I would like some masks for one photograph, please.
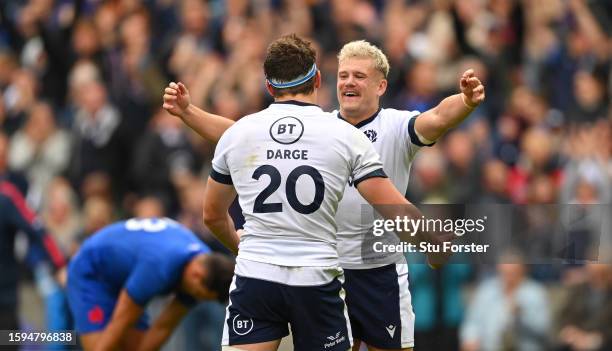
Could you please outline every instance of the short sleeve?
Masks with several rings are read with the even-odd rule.
[[[140,261],[132,271],[125,284],[125,288],[128,294],[135,302],[141,306],[145,305],[154,297],[167,291],[170,289],[172,284],[162,272],[159,265],[153,262]]]
[[[420,115],[420,111],[398,111],[394,119],[397,124],[396,130],[399,134],[399,138],[405,146],[410,159],[414,158],[421,147],[425,146],[429,147],[433,146],[436,142],[429,142],[420,137],[416,131],[415,127],[416,121]]]
[[[350,162],[351,166],[351,175],[355,186],[360,182],[366,179],[374,177],[387,177],[383,170],[383,167],[378,154],[369,140],[361,131],[354,127],[350,127],[349,135],[351,158]]]
[[[231,185],[233,182],[231,177],[230,170],[227,158],[231,142],[232,127],[229,128],[222,136],[217,144],[212,162],[212,169],[210,175],[212,179],[220,183]]]

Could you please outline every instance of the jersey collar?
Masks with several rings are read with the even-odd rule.
[[[380,108],[372,115],[368,118],[364,120],[363,120],[355,125],[353,126],[359,129],[360,128],[374,121],[379,114],[382,108],[378,107]],[[346,120],[340,113],[340,111],[338,111],[337,116],[338,118],[346,121]]]
[[[294,100],[287,100],[285,101],[280,101],[271,103],[274,104],[288,104],[302,106],[312,106],[319,107],[318,105],[300,101]]]

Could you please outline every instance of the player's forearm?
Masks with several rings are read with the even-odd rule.
[[[148,351],[159,350],[171,335],[173,330],[163,329],[154,329],[152,328],[146,333],[140,345],[139,346],[138,351]]]
[[[184,123],[206,140],[215,143],[219,140],[224,132],[235,123],[233,120],[207,112],[199,108],[192,104],[190,104],[183,115],[181,116]]]
[[[387,205],[376,205],[374,206],[377,212],[381,214],[385,219],[395,221],[398,219],[402,220],[407,219],[412,221],[419,220],[423,218],[422,212],[417,207],[405,200],[405,202],[401,204]],[[400,239],[405,242],[417,245],[421,242],[431,242],[432,240],[427,233],[423,233],[421,232],[415,233],[404,231],[396,231],[396,233]]]
[[[170,324],[162,325],[154,325],[146,332],[138,349],[140,351],[146,351],[159,350],[172,334],[172,333],[181,320],[177,319],[174,323]]]
[[[205,215],[204,219],[205,223],[209,229],[221,243],[225,246],[235,254],[239,253],[238,252],[238,247],[240,239],[236,232],[233,221],[229,215],[225,214],[224,216],[215,216]]]
[[[171,335],[174,330],[188,311],[188,308],[174,298],[164,310],[145,334],[139,347],[139,351],[159,350],[162,346]]]
[[[98,351],[116,350],[120,345],[126,331],[133,327],[136,322],[143,312],[143,307],[137,304],[129,295],[125,289],[120,292],[119,298],[110,321],[103,331],[101,336],[94,349]]]
[[[363,197],[373,206],[376,211],[386,219],[392,221],[408,219],[412,221],[421,220],[423,216],[420,210],[406,199],[403,195],[396,190],[388,178],[370,178],[360,182],[357,186],[358,190]],[[413,244],[417,244],[423,241],[429,241],[427,236],[424,234],[411,235],[407,232],[398,230],[397,233],[401,240]]]
[[[431,110],[424,113],[425,120],[421,121],[425,123],[420,124],[417,118],[417,131],[424,137],[429,140],[436,140],[449,130],[455,127],[465,120],[474,109],[476,107],[471,107],[467,106],[461,93],[452,95],[444,99],[435,107]]]
[[[117,324],[110,323],[105,329],[102,334],[95,346],[94,351],[108,351],[117,350],[119,347],[125,331],[128,327],[124,327]]]

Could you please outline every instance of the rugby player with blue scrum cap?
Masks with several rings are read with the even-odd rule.
[[[421,146],[431,146],[443,134],[463,121],[485,98],[484,87],[471,69],[464,72],[459,81],[460,93],[447,97],[432,109],[425,112],[380,108],[380,98],[386,91],[389,68],[388,60],[382,51],[368,42],[362,40],[346,43],[338,56],[339,62],[337,92],[340,110],[333,113],[336,117],[344,119],[368,135],[380,157],[385,171],[397,189],[407,189],[411,164]],[[378,263],[375,256],[367,263],[362,261],[361,237],[371,231],[371,224],[362,222],[360,217],[362,206],[366,202],[354,187],[347,187],[336,216],[338,231],[340,263],[345,273],[346,300],[355,340],[355,350],[359,349],[359,340],[364,341],[370,350],[408,350],[414,346],[414,315],[412,311],[410,293],[408,289],[407,268],[401,255],[391,256],[384,254]],[[181,83],[171,83],[164,91],[164,108],[172,114],[180,118],[205,139],[214,142],[218,141],[224,131],[233,124],[232,120],[206,112],[191,104],[188,89]],[[387,295],[387,291],[394,291],[394,296]]]
[[[341,285],[343,277],[338,258],[335,214],[349,179],[370,205],[396,205],[377,208],[385,218],[420,218],[420,212],[399,193],[385,175],[373,145],[363,133],[349,124],[324,112],[315,103],[321,82],[320,72],[316,69],[315,53],[309,42],[290,34],[276,40],[268,47],[264,64],[267,90],[276,100],[268,108],[243,118],[227,129],[217,144],[204,202],[204,221],[217,238],[238,255],[234,280],[231,287],[222,345],[244,350],[276,350],[282,338],[288,334],[288,323],[292,329],[294,350],[346,350],[351,347],[352,339]],[[237,193],[246,220],[243,234],[238,237],[227,211]],[[420,236],[409,240],[425,240],[429,238]]]
[[[81,343],[85,350],[157,350],[165,342],[190,307],[200,300],[213,300],[226,301],[234,267],[232,260],[220,254],[214,253],[190,231],[179,223],[167,218],[134,218],[107,226],[86,240],[68,266],[67,295]],[[144,308],[154,296],[176,293],[150,327]]]

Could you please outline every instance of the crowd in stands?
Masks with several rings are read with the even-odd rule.
[[[413,166],[407,199],[419,204],[499,204],[519,206],[566,204],[601,209],[608,218],[612,212],[612,3],[594,0],[290,0],[4,0],[0,2],[0,179],[12,181],[23,193],[67,257],[75,253],[83,239],[113,221],[133,216],[168,216],[181,221],[217,250],[223,250],[204,226],[201,217],[202,197],[214,147],[161,108],[163,89],[171,81],[182,81],[190,90],[193,104],[233,120],[266,107],[272,101],[265,89],[262,62],[267,44],[281,34],[297,33],[315,42],[323,80],[318,103],[326,110],[337,109],[336,86],[337,53],[344,43],[363,38],[381,47],[392,64],[387,91],[382,100],[383,107],[424,111],[435,106],[445,96],[458,92],[458,76],[471,67],[486,87],[487,98],[460,127],[441,138],[433,148],[423,148]],[[592,259],[559,266],[535,265],[524,251],[506,255],[499,265],[451,264],[437,271],[420,264],[410,264],[411,288],[416,316],[416,350],[569,350],[612,350],[612,261],[592,253],[605,242],[589,241],[579,249]],[[202,313],[216,314],[212,324],[194,316],[183,334],[185,345],[198,345],[198,322],[220,331],[223,310],[206,308]],[[548,241],[547,227],[534,231],[526,244]]]

